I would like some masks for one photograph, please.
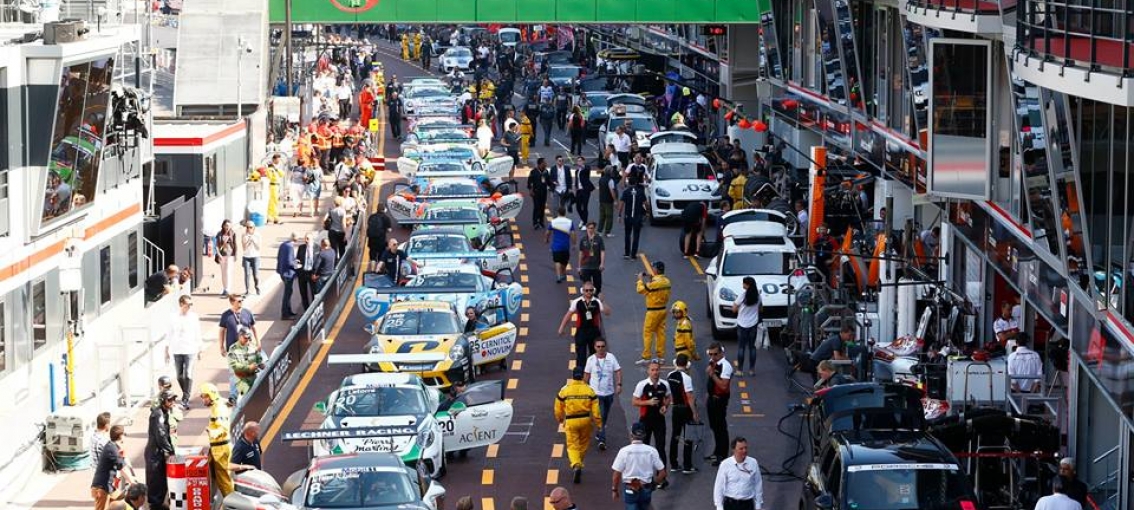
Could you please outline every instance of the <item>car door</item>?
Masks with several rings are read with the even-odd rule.
[[[475,338],[470,340],[470,348],[472,352],[474,365],[480,365],[497,361],[504,359],[511,354],[517,339],[517,329],[515,325],[509,322],[504,322],[479,332]]]
[[[395,194],[388,197],[387,202],[387,209],[392,219],[399,222],[413,218],[415,214],[416,203],[403,196]]]
[[[468,407],[452,418],[453,426],[443,426],[445,451],[458,451],[487,446],[499,442],[506,433],[510,426],[513,414],[513,407],[511,403],[503,400],[504,380],[474,382],[457,399]]]
[[[409,158],[403,157],[399,157],[397,161],[397,172],[411,180],[415,178],[419,164],[419,162]]]
[[[519,193],[516,193],[503,196],[495,201],[497,213],[501,219],[506,220],[515,219],[519,214],[523,204],[523,197]]]
[[[503,156],[487,160],[486,175],[490,178],[505,178],[510,176],[514,166],[514,161],[512,157],[508,156]]]

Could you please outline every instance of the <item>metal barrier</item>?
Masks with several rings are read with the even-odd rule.
[[[362,228],[357,227],[352,230],[350,241],[328,284],[312,301],[311,305],[294,324],[284,339],[274,351],[250,390],[241,398],[233,412],[232,421],[233,434],[238,434],[245,420],[256,420],[266,429],[278,415],[277,397],[291,393],[321,347],[326,336],[328,325],[337,321],[341,314],[350,312],[344,309],[349,295],[353,290],[354,278],[362,261]],[[361,214],[357,225],[364,226],[367,220]]]

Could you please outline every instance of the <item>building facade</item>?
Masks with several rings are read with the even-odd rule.
[[[113,136],[113,88],[121,88],[122,75],[115,68],[126,65],[123,49],[139,41],[138,27],[104,28],[80,41],[57,44],[0,42],[0,202],[0,392],[8,396],[0,406],[0,434],[7,438],[0,447],[0,501],[6,501],[42,463],[39,430],[48,415],[70,405],[91,421],[97,411],[127,405],[150,390],[153,383],[139,364],[145,361],[154,327],[145,318],[142,288],[148,275],[147,254],[155,267],[161,265],[145,247],[142,183],[143,166],[150,162],[149,149]],[[36,25],[0,25],[0,40],[6,41],[43,27]]]
[[[868,164],[882,180],[875,192],[877,206],[886,194],[895,196],[897,225],[911,218],[919,228],[946,223],[941,278],[975,307],[977,339],[992,339],[992,323],[1004,302],[1018,309],[1022,328],[1038,340],[1071,339],[1070,369],[1057,373],[1063,409],[1059,419],[1066,443],[1099,508],[1130,508],[1134,503],[1134,369],[1134,295],[1124,279],[1134,276],[1134,185],[1131,109],[1134,104],[1134,7],[1121,3],[1089,4],[1059,1],[911,0],[907,2],[840,0],[770,0],[762,9],[758,50],[772,93],[761,102],[774,134],[799,148],[824,144],[830,154]]]

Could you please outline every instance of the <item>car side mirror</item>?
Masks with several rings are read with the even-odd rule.
[[[824,492],[819,495],[815,498],[815,507],[820,510],[831,510],[834,506],[834,501],[832,497],[829,493]]]
[[[372,323],[367,323],[363,328],[368,334],[373,335],[375,334],[376,330],[375,325]]]
[[[313,406],[313,410],[321,414],[326,414],[327,410],[327,405],[325,401],[317,401]]]
[[[717,270],[715,266],[713,265],[708,265],[708,266],[704,268],[704,273],[709,276],[714,277],[718,276],[717,275]]]

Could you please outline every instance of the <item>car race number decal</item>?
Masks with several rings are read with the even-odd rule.
[[[439,347],[442,343],[437,341],[428,340],[426,341],[422,341],[406,342],[399,346],[397,353],[421,353],[431,351]]]
[[[772,295],[782,293],[786,293],[789,286],[789,283],[764,283],[761,289],[762,293]]]

